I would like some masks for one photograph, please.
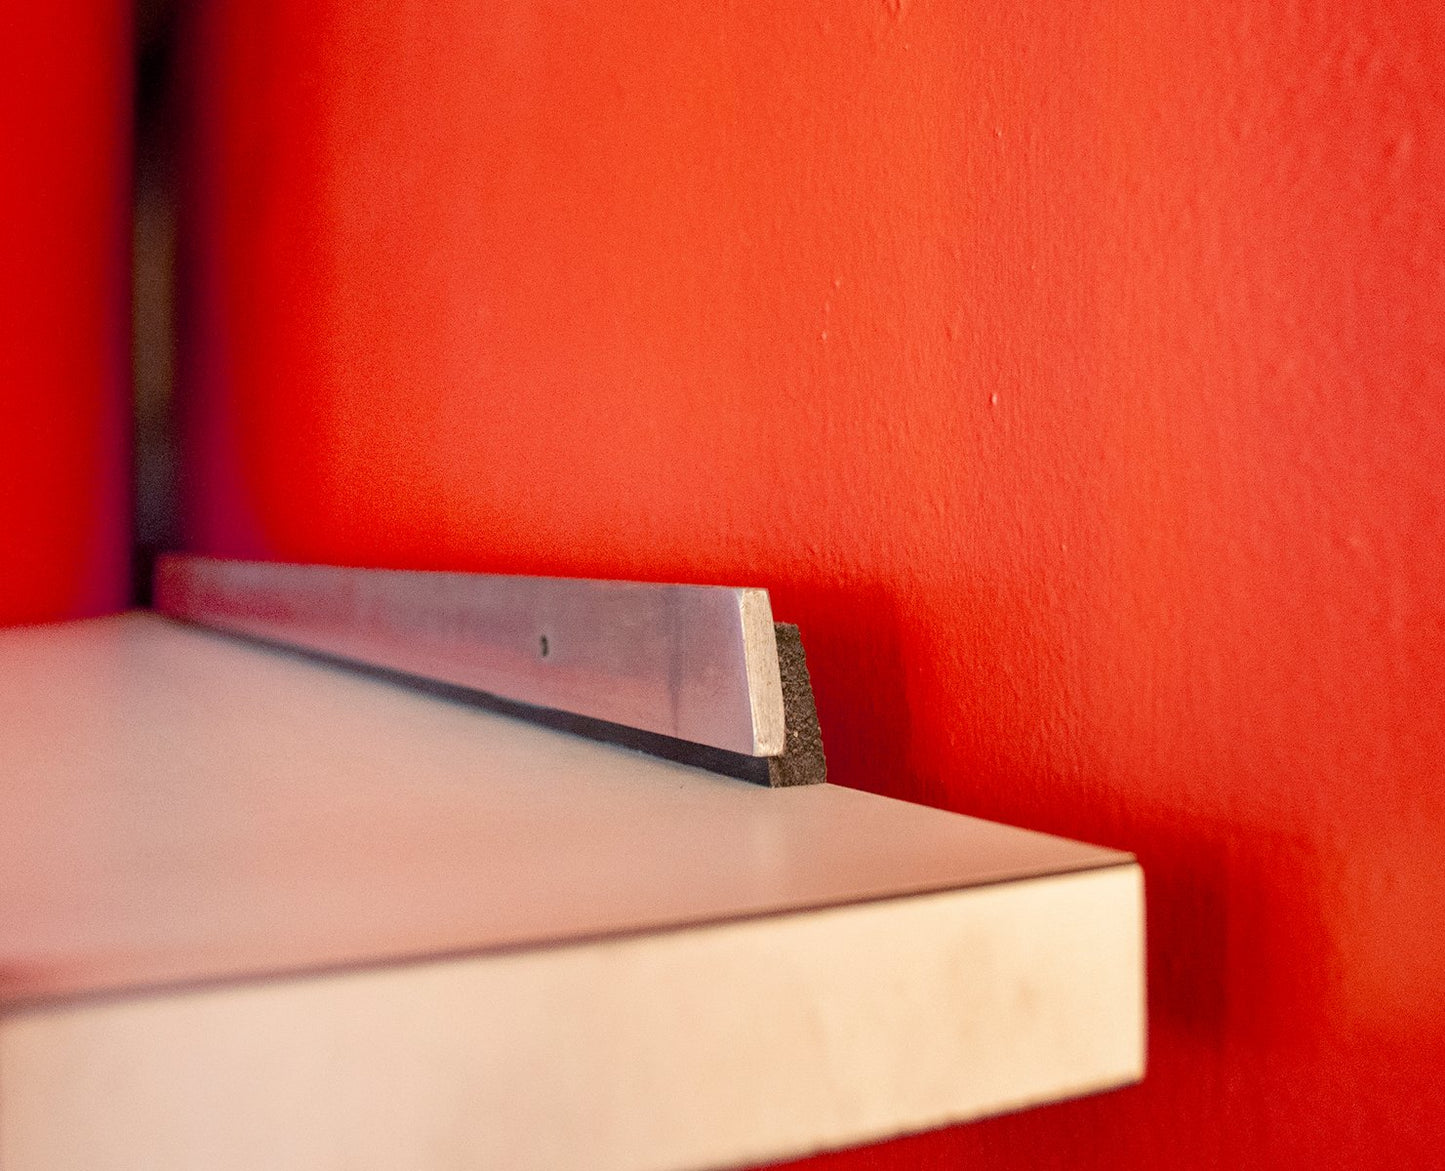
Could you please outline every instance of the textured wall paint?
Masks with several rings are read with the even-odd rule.
[[[127,225],[130,128],[130,6],[117,0],[0,0],[0,624],[82,616],[121,607],[128,591]]]
[[[1435,1166],[1445,1105],[1444,886],[1445,740],[1445,10],[1435,3],[1034,5],[903,0],[773,5],[434,0],[208,0],[190,32],[195,110],[189,339],[191,543],[204,551],[375,564],[770,584],[779,616],[802,624],[836,780],[1138,851],[1149,873],[1152,1034],[1147,1084],[1115,1094],[819,1160],[826,1168]]]

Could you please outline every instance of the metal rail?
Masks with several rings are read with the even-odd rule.
[[[785,750],[784,701],[770,600],[764,589],[678,585],[246,562],[173,555],[161,558],[156,571],[155,608],[179,619],[489,694],[508,701],[559,711],[752,757],[775,757]]]

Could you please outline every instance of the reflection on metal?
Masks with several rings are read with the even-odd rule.
[[[751,757],[776,757],[785,747],[783,693],[769,596],[759,589],[330,567],[166,556],[157,565],[155,603],[160,612],[191,622],[481,692],[508,701],[563,712]]]

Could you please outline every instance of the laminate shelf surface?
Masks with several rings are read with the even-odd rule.
[[[9,1171],[76,1165],[98,1168],[525,1167],[701,1168],[739,1165],[881,1137],[1135,1081],[1143,1059],[1142,877],[1131,856],[827,784],[775,791],[522,722],[386,680],[143,614],[0,633],[0,1162]]]

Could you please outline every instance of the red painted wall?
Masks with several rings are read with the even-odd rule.
[[[127,597],[129,532],[127,291],[130,116],[130,6],[117,0],[0,0],[0,624],[77,617],[119,608]]]
[[[1435,3],[1038,5],[907,0],[758,4],[209,0],[189,34],[194,93],[188,377],[192,546],[209,552],[391,565],[770,584],[779,616],[802,624],[836,780],[1138,851],[1150,877],[1151,1066],[1143,1087],[821,1160],[818,1168],[1435,1167],[1445,1108],[1441,851],[1445,850],[1445,9]]]

